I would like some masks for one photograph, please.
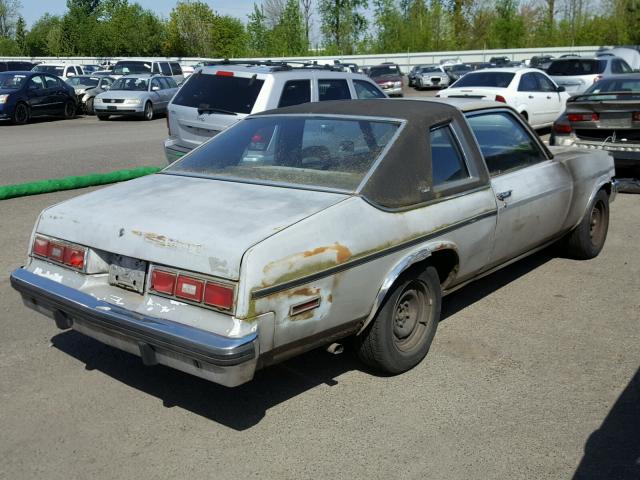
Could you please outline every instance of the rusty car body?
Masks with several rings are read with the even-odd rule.
[[[85,194],[43,210],[36,224],[26,265],[14,271],[10,279],[27,306],[53,318],[60,329],[72,328],[105,343],[140,356],[146,365],[163,364],[231,387],[250,381],[257,369],[348,336],[355,336],[357,352],[367,363],[393,374],[413,368],[426,355],[438,324],[441,296],[562,238],[572,256],[590,258],[598,254],[604,243],[608,224],[608,205],[615,195],[612,159],[604,152],[562,148],[551,153],[515,111],[501,103],[458,100],[370,100],[309,103],[249,116],[159,173]]]

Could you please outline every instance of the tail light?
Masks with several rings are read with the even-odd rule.
[[[570,113],[566,116],[570,122],[576,122],[595,121],[599,121],[599,113]]]
[[[34,239],[31,252],[35,256],[47,259],[53,262],[73,268],[77,270],[84,270],[87,250],[85,247],[80,246],[58,241],[37,235]]]
[[[505,104],[507,103],[505,97],[504,97],[501,95],[496,95],[495,97],[495,101],[498,102],[505,103]]]
[[[231,310],[233,303],[234,290],[231,287],[210,282],[207,282],[204,294],[204,303],[211,306],[226,310]]]
[[[204,286],[204,282],[187,276],[179,275],[177,282],[175,295],[180,298],[197,302],[198,303],[202,302]]]
[[[220,70],[216,72],[216,75],[219,76],[233,77],[234,76],[234,72],[230,71],[224,71]]]
[[[570,125],[566,124],[554,123],[553,127],[553,131],[558,134],[570,134],[572,133],[572,129]]]
[[[235,290],[234,286],[217,281],[201,278],[187,274],[170,271],[164,267],[157,267],[153,266],[151,272],[150,290],[155,293],[165,296],[174,298],[207,307],[211,307],[218,310],[231,311],[234,304]]]
[[[173,273],[160,270],[154,269],[152,273],[151,282],[151,286],[152,290],[165,294],[170,295],[174,295],[177,275]]]

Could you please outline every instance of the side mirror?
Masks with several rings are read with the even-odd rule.
[[[557,91],[558,93],[562,92],[565,92],[566,90],[567,89],[563,86],[559,86],[557,87]]]
[[[75,73],[71,72],[68,72],[67,75],[68,78],[75,76]]]
[[[104,90],[110,90],[111,86],[112,85],[103,85],[102,88]]]
[[[160,89],[160,87],[158,86],[152,86],[151,89],[151,91],[159,91]]]

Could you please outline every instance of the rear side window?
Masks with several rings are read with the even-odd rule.
[[[625,61],[620,59],[615,59],[613,60],[612,61],[612,73],[617,74],[630,73],[634,72],[633,71]]]
[[[360,80],[354,80],[353,82],[356,93],[358,99],[384,98],[386,98],[385,96],[377,87],[366,81]]]
[[[467,117],[469,124],[477,140],[489,171],[492,176],[528,166],[546,160],[545,156],[538,145],[525,128],[508,112],[494,112]]]
[[[318,79],[319,97],[319,101],[339,100],[346,99],[351,99],[349,88],[346,80],[340,79]]]
[[[592,75],[603,73],[606,67],[607,60],[589,59],[574,59],[566,60],[567,59],[553,61],[547,70],[547,73],[552,76],[569,76]]]
[[[292,80],[285,83],[279,103],[278,108],[306,103],[311,101],[311,91],[310,80]]]
[[[518,87],[518,91],[531,92],[539,90],[538,84],[535,77],[533,73],[527,73],[522,76]]]
[[[431,138],[432,178],[433,186],[443,185],[449,182],[466,179],[470,177],[468,169],[465,163],[460,149],[454,138],[449,126],[444,126],[431,130]]]
[[[162,77],[164,78],[158,78],[159,83],[160,82],[162,90],[163,89],[167,89],[171,88],[166,78]]]
[[[159,62],[154,62],[152,68],[152,73],[161,73],[160,66]]]
[[[171,69],[168,63],[166,62],[161,62],[160,65],[162,74],[167,76],[171,76],[172,74]]]
[[[173,75],[182,75],[183,73],[180,64],[176,62],[171,62],[170,64]]]
[[[200,73],[190,76],[188,81],[179,91],[172,103],[178,105],[202,109],[211,109],[211,113],[225,113],[232,114],[241,113],[246,114],[250,113],[263,86],[264,81],[251,77],[245,77],[214,75]]]

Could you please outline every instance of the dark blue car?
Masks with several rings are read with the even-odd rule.
[[[76,98],[74,89],[59,78],[54,75],[44,73],[27,71],[0,72],[0,120],[8,120],[18,124],[26,124],[31,117],[56,115],[66,118],[74,118],[76,110]]]

